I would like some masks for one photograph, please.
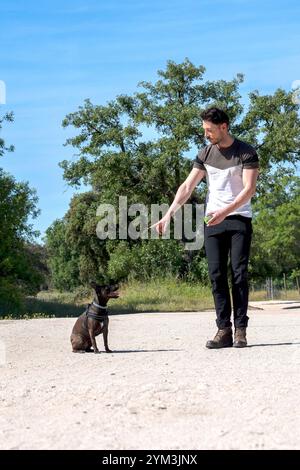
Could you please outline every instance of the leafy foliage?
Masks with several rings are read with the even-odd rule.
[[[0,313],[8,309],[16,308],[21,302],[24,295],[32,294],[38,291],[43,278],[42,274],[37,268],[37,257],[29,250],[29,242],[33,239],[34,233],[30,224],[28,224],[28,216],[36,217],[38,213],[36,208],[37,198],[34,190],[30,189],[27,183],[17,183],[12,176],[5,173],[0,168],[0,217],[1,221],[0,232]]]

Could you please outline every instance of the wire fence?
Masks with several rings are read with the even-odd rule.
[[[263,300],[271,300],[284,299],[288,300],[295,299],[299,299],[300,297],[299,279],[297,278],[292,279],[285,275],[280,279],[275,279],[271,277],[267,278],[262,282],[250,282],[250,295],[252,299]]]

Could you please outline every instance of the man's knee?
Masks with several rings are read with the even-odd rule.
[[[222,272],[220,269],[210,269],[209,272],[210,279],[212,287],[213,292],[223,290],[221,289],[226,289],[228,285],[227,277],[227,273]]]
[[[236,286],[238,286],[248,284],[248,272],[246,268],[244,269],[232,270],[232,284]]]

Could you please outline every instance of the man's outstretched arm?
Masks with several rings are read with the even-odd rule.
[[[205,171],[194,167],[188,176],[178,189],[173,202],[170,207],[165,216],[161,219],[154,225],[157,232],[161,234],[165,232],[167,226],[171,218],[180,207],[188,200],[191,195],[193,190],[199,183],[205,175]]]

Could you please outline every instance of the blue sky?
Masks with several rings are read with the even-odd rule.
[[[1,133],[7,144],[15,144],[15,152],[2,158],[0,166],[20,180],[26,180],[37,190],[41,214],[34,224],[42,233],[55,219],[64,216],[74,190],[64,182],[58,162],[73,157],[73,149],[62,146],[71,131],[61,127],[61,121],[67,113],[75,111],[85,98],[90,98],[94,104],[102,104],[122,93],[133,93],[140,80],[155,81],[157,70],[165,67],[167,59],[182,62],[186,56],[196,65],[204,65],[206,69],[205,79],[231,79],[239,72],[245,73],[245,81],[240,88],[245,101],[249,90],[258,89],[262,93],[272,93],[278,86],[290,91],[292,82],[300,78],[300,4],[298,0],[283,1],[259,0],[159,0],[50,0],[0,0],[0,79],[6,83],[6,105],[0,105],[0,114],[12,110],[15,114],[15,122],[4,127]]]

